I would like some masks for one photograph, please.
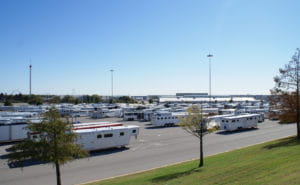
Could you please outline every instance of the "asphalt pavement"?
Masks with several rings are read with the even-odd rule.
[[[119,119],[108,119],[108,121],[119,121],[125,124],[131,124],[140,126],[140,134],[137,139],[131,138],[131,144],[126,149],[113,149],[95,152],[91,153],[90,157],[73,161],[62,166],[62,184],[78,184],[87,182],[136,172],[193,159],[198,158],[199,154],[199,140],[195,137],[190,135],[179,127],[171,127],[167,128],[151,127],[148,122],[124,122]],[[258,129],[234,132],[223,132],[221,131],[204,136],[204,152],[205,156],[212,155],[256,144],[272,140],[289,136],[296,134],[296,124],[281,125],[273,121],[266,120],[264,123],[259,123]],[[4,145],[0,147],[0,185],[41,185],[39,184],[48,185],[56,184],[55,169],[51,164],[29,164],[23,168],[11,168],[7,165],[7,161],[5,154],[7,153],[5,149],[10,145]],[[87,118],[85,121],[94,121]]]

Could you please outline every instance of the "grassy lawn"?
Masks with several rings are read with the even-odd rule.
[[[274,141],[237,150],[208,157],[204,161],[204,167],[197,169],[198,161],[192,161],[136,174],[116,178],[92,183],[88,185],[153,185],[171,185],[180,184],[184,185],[217,184],[243,184],[255,184],[259,185],[264,184],[276,185],[289,184],[300,184],[300,142],[294,137],[292,137]]]

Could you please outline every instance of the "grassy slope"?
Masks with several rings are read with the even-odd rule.
[[[296,141],[295,137],[292,137],[249,147],[242,149],[216,155],[205,158],[205,166],[197,169],[198,161],[193,161],[149,171],[127,176],[120,177],[108,180],[91,183],[94,185],[104,185],[119,184],[146,185],[153,184],[157,185],[162,184],[166,185],[183,184],[189,185],[210,184],[258,184],[270,184],[274,185],[278,184],[300,184],[300,142]]]

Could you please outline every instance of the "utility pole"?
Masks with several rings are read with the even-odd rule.
[[[31,98],[31,94],[32,90],[31,92],[32,88],[31,90],[32,86],[32,81],[31,83],[32,75],[31,77],[32,70],[32,66],[30,63],[29,67],[30,71],[29,80],[29,95]]]
[[[214,56],[212,54],[208,54],[207,56],[209,59],[209,103],[211,106],[211,58]]]
[[[114,70],[113,69],[109,70],[111,71],[111,97],[113,103],[113,74]]]

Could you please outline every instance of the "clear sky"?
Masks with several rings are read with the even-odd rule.
[[[288,62],[295,51],[300,45],[300,0],[152,0],[48,0],[0,0],[0,62],[1,66],[0,81],[0,92],[11,93],[19,92],[29,94],[29,64],[33,64],[32,83],[32,91],[36,94],[92,94],[109,95],[111,91],[111,82],[110,69],[114,69],[114,95],[125,95],[175,94],[177,92],[208,92],[209,83],[208,60],[206,56],[209,52],[213,54],[212,63],[212,94],[269,94],[269,90],[274,86],[273,77],[278,73],[278,69]]]

